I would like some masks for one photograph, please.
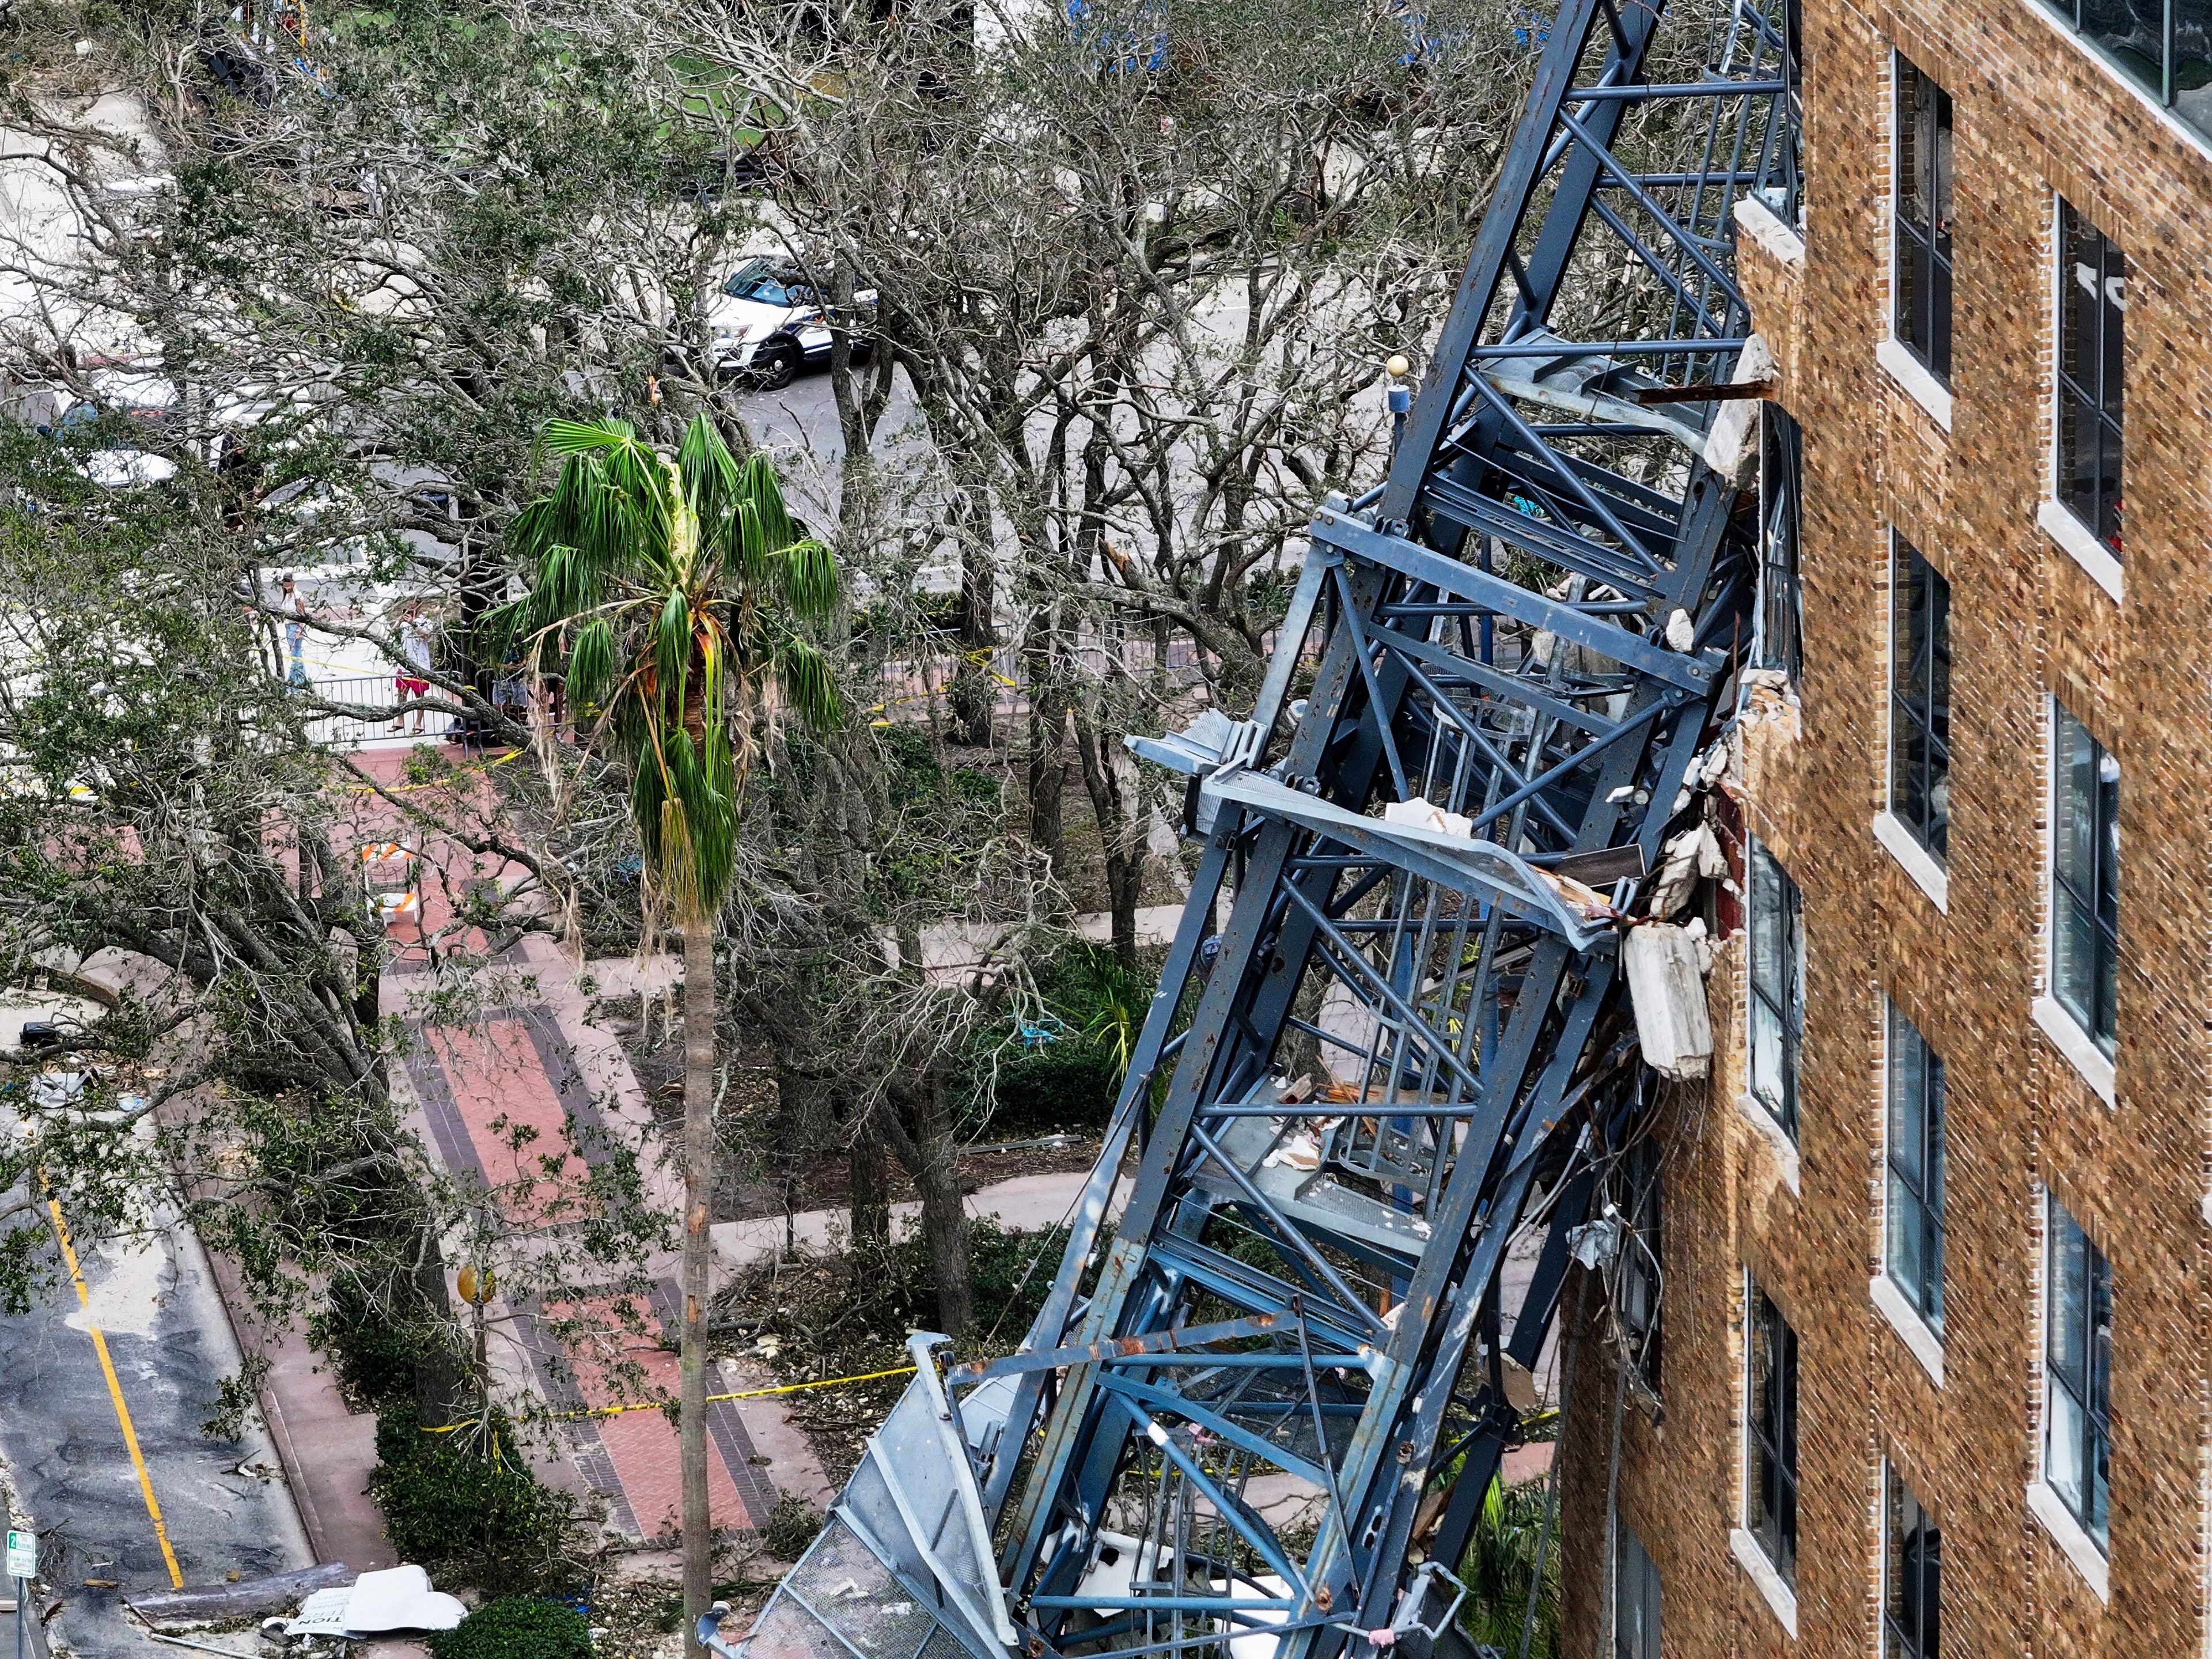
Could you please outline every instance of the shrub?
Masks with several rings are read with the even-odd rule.
[[[429,1645],[434,1659],[592,1659],[592,1647],[586,1620],[572,1607],[555,1602],[523,1597],[507,1597],[489,1603],[468,1616],[454,1629],[431,1636]]]
[[[538,1482],[503,1423],[496,1424],[489,1437],[464,1430],[435,1435],[422,1432],[411,1406],[392,1406],[381,1413],[377,1431],[378,1462],[368,1489],[383,1510],[389,1538],[402,1559],[421,1563],[435,1575],[498,1589],[550,1587],[567,1577],[566,1547],[574,1517],[572,1501]]]
[[[1476,1643],[1493,1644],[1507,1653],[1516,1653],[1533,1590],[1536,1610],[1529,1659],[1553,1659],[1559,1648],[1561,1583],[1560,1543],[1554,1522],[1545,1553],[1540,1583],[1536,1577],[1536,1556],[1545,1532],[1546,1484],[1540,1480],[1510,1487],[1493,1476],[1474,1536],[1458,1574],[1470,1593],[1460,1622]]]
[[[310,1340],[330,1354],[348,1391],[374,1410],[412,1400],[423,1343],[421,1333],[374,1309],[356,1285],[343,1280],[332,1287],[329,1307],[312,1316],[307,1328]]]

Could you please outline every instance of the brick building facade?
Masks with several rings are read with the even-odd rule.
[[[2212,1649],[2208,1609],[2208,1047],[2212,1047],[2212,143],[2185,117],[2203,66],[2203,7],[2102,6],[2103,46],[2039,0],[1911,0],[1894,7],[1804,0],[1805,217],[1801,237],[1752,206],[1739,211],[1741,268],[1785,410],[1802,428],[1802,658],[1793,707],[1769,695],[1750,711],[1726,787],[1741,827],[1801,896],[1802,990],[1764,964],[1765,1005],[1740,931],[1709,981],[1719,1048],[1711,1089],[1683,1087],[1668,1107],[1657,1243],[1664,1273],[1660,1421],[1631,1392],[1615,1435],[1616,1366],[1589,1321],[1562,1442],[1568,1576],[1565,1653],[1692,1656],[1936,1652],[1958,1655],[2201,1656]],[[1755,1085],[1790,1066],[1776,1026],[1755,1058],[1750,1028],[1795,997],[1802,1023],[1787,1111],[1759,1104]],[[1931,228],[1948,244],[1948,351],[1929,339]],[[1608,1486],[1616,1492],[1619,1636],[1606,1638],[1605,1549]],[[2112,45],[2131,11],[2171,64]],[[1777,1456],[1795,1480],[1787,1542],[1778,1510]],[[1948,776],[1928,767],[1930,711],[1948,740]],[[1950,168],[1948,213],[1927,195],[1938,149]],[[1917,658],[1947,645],[1948,684]],[[1656,1600],[1659,1641],[1632,1628]]]

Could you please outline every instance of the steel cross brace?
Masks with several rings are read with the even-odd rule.
[[[1710,403],[1674,398],[1668,422],[1637,414],[1631,393],[1725,380],[1749,330],[1729,270],[1730,204],[1748,190],[1787,204],[1796,188],[1793,25],[1743,0],[1727,49],[1698,83],[1644,82],[1662,24],[1658,4],[1565,0],[1386,485],[1358,507],[1334,498],[1322,513],[1252,722],[1154,743],[1146,754],[1186,770],[1210,839],[1107,1137],[1044,1309],[1012,1361],[953,1372],[946,1419],[966,1445],[1023,1652],[1202,1650],[1232,1630],[1273,1632],[1277,1659],[1368,1653],[1362,1632],[1423,1625],[1405,1561],[1414,1544],[1454,1565],[1518,1416],[1503,1400],[1505,1365],[1533,1366],[1555,1319],[1568,1265],[1564,1237],[1601,1184],[1638,1098],[1632,1026],[1612,950],[1614,908],[1632,908],[1740,665],[1735,648],[1758,562],[1755,514],[1700,456]],[[1588,238],[1642,272],[1630,310],[1595,316],[1572,277]],[[1510,1306],[1500,1271],[1510,1238],[1540,1195],[1552,1218],[1528,1291]],[[1302,719],[1280,721],[1312,626],[1327,632]],[[1563,879],[1596,854],[1619,885],[1595,895]],[[1383,823],[1378,805],[1419,798],[1440,816]],[[983,1659],[973,1620],[939,1629]],[[1099,1249],[1117,1188],[1126,1200],[1109,1247]],[[1219,897],[1236,900],[1205,966]],[[1614,149],[1638,111],[1634,156]]]

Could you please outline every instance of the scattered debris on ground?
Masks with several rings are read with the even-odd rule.
[[[903,1345],[911,1330],[938,1328],[933,1274],[921,1239],[908,1233],[882,1252],[799,1253],[740,1271],[717,1300],[713,1319],[726,1352],[766,1366],[783,1383],[826,1382],[900,1368],[910,1363]],[[957,1345],[963,1357],[1010,1352],[1018,1346],[1053,1282],[1067,1234],[1063,1228],[1016,1231],[980,1217],[969,1224],[975,1304],[982,1324]],[[865,1444],[907,1383],[903,1376],[796,1392],[783,1398],[794,1424],[805,1432],[831,1485],[842,1486],[858,1462]]]

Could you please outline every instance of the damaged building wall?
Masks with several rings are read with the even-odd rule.
[[[1717,1050],[1710,1085],[1675,1085],[1666,1110],[1662,1422],[1627,1404],[1612,1462],[1615,1366],[1593,1311],[1562,1452],[1570,1571],[1565,1652],[1604,1652],[1606,1494],[1658,1571],[1666,1657],[1881,1651],[1883,1468],[1893,1465],[1940,1528],[1942,1652],[2168,1656],[2206,1651],[2208,984],[2212,708],[2208,708],[2207,449],[2212,429],[2212,155],[2029,0],[1857,8],[1808,0],[1804,20],[1808,216],[1802,269],[1741,235],[1746,282],[1805,444],[1802,708],[1743,729],[1743,819],[1802,890],[1807,963],[1799,1125],[1794,1146],[1745,1108],[1746,941],[1736,933],[1709,984]],[[2063,194],[2126,252],[2124,587],[2118,600],[2038,521],[2051,491],[2056,199]],[[2030,1012],[2048,984],[2049,720],[2055,696],[2119,763],[2119,969],[2112,1104]],[[2029,1503],[2043,1467],[2045,1193],[2055,1194],[2112,1266],[2109,1547],[2087,1555]],[[1892,51],[1901,52],[1954,100],[1955,275],[1949,425],[1877,361],[1890,321]],[[1941,904],[1873,830],[1886,801],[1892,531],[1949,581],[1951,823]],[[1939,1342],[1911,1341],[1869,1288],[1884,1272],[1884,1021],[1893,1002],[1946,1064],[1944,1322]],[[1744,1553],[1747,1279],[1771,1297],[1798,1340],[1797,1549],[1794,1585],[1763,1584]]]

